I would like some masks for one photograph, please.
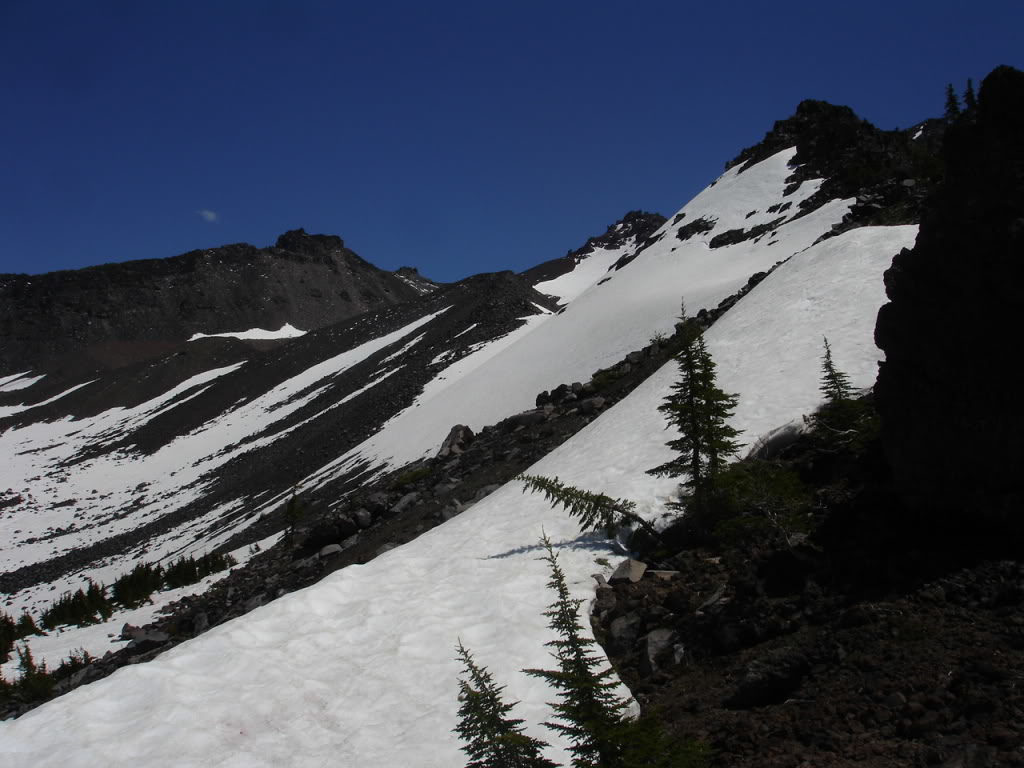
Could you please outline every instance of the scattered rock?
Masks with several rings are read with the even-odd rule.
[[[608,580],[609,584],[614,585],[618,583],[627,582],[635,583],[640,581],[647,569],[647,564],[637,560],[630,559],[626,559],[617,567]]]

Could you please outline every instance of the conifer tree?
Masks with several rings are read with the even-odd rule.
[[[946,96],[945,115],[946,121],[953,121],[961,114],[961,110],[958,98],[952,84],[947,84]]]
[[[626,702],[614,694],[613,670],[609,667],[600,670],[600,661],[591,649],[595,641],[584,636],[579,617],[581,600],[571,598],[566,578],[550,541],[545,537],[542,541],[547,553],[543,559],[550,565],[551,577],[548,585],[556,594],[556,599],[545,613],[557,638],[549,642],[558,668],[549,670],[537,669],[524,670],[527,674],[547,681],[558,693],[558,701],[551,704],[557,719],[544,725],[570,740],[573,768],[629,768],[626,759]]]
[[[831,403],[847,400],[851,398],[853,390],[847,375],[835,367],[832,357],[831,350],[827,337],[823,337],[825,349],[822,366],[822,376],[820,386],[820,390],[827,400]]]
[[[972,79],[968,78],[966,89],[964,95],[964,102],[965,110],[969,113],[975,112],[977,108],[977,101]]]
[[[462,749],[471,759],[465,768],[556,768],[555,764],[542,756],[542,750],[548,746],[545,742],[528,736],[523,731],[522,720],[507,717],[515,705],[503,701],[501,697],[504,686],[497,686],[488,670],[478,665],[460,641],[457,647],[458,658],[463,664],[465,677],[459,680],[460,693],[459,724],[454,730],[465,742]]]
[[[728,457],[736,453],[739,446],[735,439],[740,432],[727,423],[739,399],[735,395],[726,393],[716,385],[716,368],[700,332],[692,332],[685,336],[683,346],[676,357],[681,376],[659,409],[680,432],[680,437],[666,444],[679,454],[669,461],[648,471],[651,475],[672,477],[687,476],[685,485],[690,489],[697,507],[703,506],[706,495],[714,488],[714,480],[724,466]]]

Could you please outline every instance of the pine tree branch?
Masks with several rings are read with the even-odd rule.
[[[579,518],[582,530],[603,530],[611,537],[617,527],[633,524],[641,528],[659,539],[660,535],[653,525],[635,512],[635,502],[595,493],[564,484],[557,477],[551,478],[540,476],[521,474],[514,478],[524,484],[524,492],[529,491],[542,494],[553,505],[563,507],[571,517]]]

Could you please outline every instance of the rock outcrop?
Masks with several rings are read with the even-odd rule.
[[[1024,420],[1015,378],[1017,341],[1024,326],[1020,315],[1024,297],[1024,73],[1002,66],[989,75],[982,85],[976,114],[965,113],[947,130],[945,153],[947,168],[945,180],[924,213],[915,249],[901,251],[884,277],[890,302],[879,311],[875,337],[886,358],[880,369],[876,390],[885,450],[904,500],[931,520],[966,524],[975,529],[982,518],[993,525],[992,532],[1021,531],[1024,494],[1013,468],[1024,464],[1021,436]]]

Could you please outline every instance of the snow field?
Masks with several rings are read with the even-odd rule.
[[[463,758],[455,735],[458,664],[452,659],[458,637],[521,704],[514,714],[527,720],[531,733],[552,741],[554,735],[536,725],[550,716],[551,690],[518,670],[551,663],[542,644],[552,638],[541,613],[551,599],[537,541],[543,529],[556,544],[575,597],[591,597],[597,557],[612,557],[611,544],[579,533],[574,521],[510,483],[447,523],[365,565],[346,568],[312,586],[219,627],[143,665],[123,668],[111,677],[72,692],[12,722],[0,723],[0,751],[11,768],[58,766],[313,766],[336,765],[434,767],[458,765]],[[817,406],[822,334],[830,337],[836,362],[858,387],[872,383],[878,351],[870,344],[874,318],[884,297],[880,275],[898,250],[913,241],[916,227],[857,229],[796,254],[718,321],[706,336],[723,388],[742,394],[733,422],[748,445],[760,434]],[[650,478],[644,472],[672,455],[663,442],[673,437],[656,410],[678,373],[670,362],[628,396],[530,469],[533,474],[556,475],[568,483],[635,500],[641,513],[656,518],[675,491],[675,480]],[[564,744],[557,742],[548,756],[565,761]]]
[[[305,335],[307,332],[294,327],[290,323],[286,323],[276,331],[267,330],[260,328],[255,328],[243,331],[218,333],[213,334],[195,333],[188,341],[194,341],[205,338],[230,337],[245,340],[265,340],[295,338]]]
[[[5,469],[5,484],[29,499],[15,511],[0,514],[0,559],[8,569],[45,560],[61,552],[108,537],[179,508],[200,497],[212,471],[238,455],[278,439],[289,430],[274,431],[271,427],[330,387],[329,378],[407,336],[446,310],[441,310],[313,366],[250,402],[242,403],[195,430],[144,456],[128,449],[90,459],[68,466],[64,464],[95,443],[123,437],[149,420],[199,394],[201,386],[240,367],[241,363],[194,376],[161,396],[134,408],[113,408],[92,418],[36,423],[0,433],[0,454],[10,457]],[[62,591],[77,589],[83,576],[105,582],[130,569],[120,560],[80,574],[69,575],[55,582],[56,593],[35,587],[15,594],[8,604],[8,611],[47,604]],[[215,522],[225,510],[212,510],[199,521],[188,521],[147,546],[147,560],[156,560],[181,549],[184,532],[198,525]],[[52,506],[63,499],[76,499],[76,529],[53,536],[51,529],[68,524],[66,509]],[[139,505],[126,518],[116,516],[134,502]],[[207,542],[196,542],[197,547],[209,546]]]

